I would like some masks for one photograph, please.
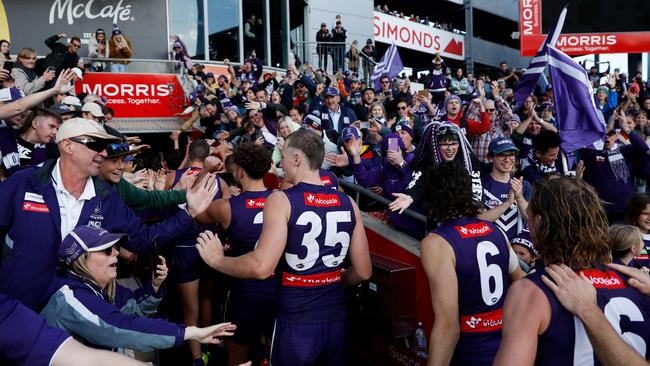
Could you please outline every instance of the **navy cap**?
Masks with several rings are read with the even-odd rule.
[[[111,247],[120,241],[128,239],[128,235],[124,234],[113,234],[103,229],[91,226],[78,226],[69,233],[64,239],[58,251],[59,258],[63,260],[68,265],[72,265],[83,253],[101,251]]]
[[[507,151],[512,151],[519,152],[519,149],[515,145],[511,139],[505,137],[501,137],[495,139],[491,141],[488,148],[488,152],[493,155],[500,154]]]
[[[353,126],[351,126],[343,129],[341,135],[344,141],[347,141],[353,138],[358,139],[361,137],[359,129]]]
[[[210,77],[214,78],[215,77],[213,72],[209,72],[206,74],[206,78]]]
[[[539,256],[539,253],[533,244],[531,235],[528,229],[524,229],[511,240],[511,244],[517,244],[525,247],[535,256]]]
[[[336,88],[330,87],[328,88],[327,89],[325,94],[326,98],[328,96],[337,96],[339,95],[339,91]]]
[[[303,121],[304,124],[309,126],[310,127],[318,130],[322,130],[322,121],[319,115],[317,110],[315,110],[315,111],[305,116],[304,120]]]
[[[395,131],[399,131],[401,130],[405,131],[412,137],[414,136],[414,132],[410,125],[406,122],[398,122],[395,127]]]

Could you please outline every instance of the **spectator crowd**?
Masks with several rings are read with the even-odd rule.
[[[503,61],[494,75],[468,73],[462,68],[450,70],[441,56],[434,55],[422,90],[411,90],[411,79],[381,75],[377,89],[371,80],[375,51],[370,38],[361,50],[355,40],[350,49],[326,42],[346,42],[346,32],[338,18],[331,32],[325,22],[317,33],[319,64],[291,65],[284,74],[265,70],[253,47],[256,19],[252,15],[245,28],[251,55],[238,66],[225,59],[228,75],[217,75],[192,62],[180,37],[173,37],[172,52],[192,84],[188,107],[179,115],[185,123],[157,145],[145,145],[138,136],[126,136],[110,126],[115,113],[99,95],[74,93],[74,82],[83,79],[85,71],[127,72],[133,46],[116,24],[108,41],[104,30],[98,28],[89,48],[92,61],[87,66],[78,54],[81,39],[60,33],[44,41],[52,52],[39,59],[34,49],[23,47],[12,60],[8,41],[0,41],[0,63],[14,63],[0,72],[0,233],[4,244],[0,274],[1,310],[19,312],[30,322],[45,322],[70,334],[88,346],[127,353],[187,345],[188,361],[197,366],[210,363],[210,343],[225,342],[229,365],[268,360],[272,330],[275,279],[231,279],[225,286],[215,267],[195,245],[221,239],[230,257],[256,251],[261,228],[243,224],[244,217],[261,226],[261,221],[240,207],[256,208],[260,215],[271,191],[296,188],[296,157],[287,153],[299,138],[323,144],[324,158],[317,168],[320,182],[329,189],[353,195],[354,184],[373,193],[358,202],[360,210],[420,242],[434,229],[444,230],[443,200],[432,198],[431,170],[455,164],[448,172],[470,186],[469,204],[478,206],[474,216],[502,230],[524,273],[543,270],[546,259],[529,230],[532,216],[544,209],[534,195],[543,184],[569,176],[601,201],[614,262],[647,270],[647,252],[650,248],[650,193],[645,193],[650,173],[650,92],[641,72],[628,79],[625,74],[588,70],[595,90],[594,103],[608,122],[603,149],[584,148],[569,157],[560,150],[562,127],[556,119],[554,94],[550,87],[538,88],[519,106],[513,97],[520,75]],[[52,353],[68,338],[56,331],[42,351]],[[139,289],[133,292],[115,279],[132,275],[140,279]],[[452,31],[452,26],[410,16],[410,20]],[[230,287],[230,299],[214,296],[216,289]],[[214,325],[220,310],[228,322]],[[327,72],[328,55],[332,57],[334,73]],[[403,17],[380,6],[376,10]],[[435,188],[450,193],[454,186]]]

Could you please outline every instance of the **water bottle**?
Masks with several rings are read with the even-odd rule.
[[[421,357],[427,357],[427,341],[422,322],[418,322],[418,324],[417,328],[415,332],[415,342],[417,355]]]

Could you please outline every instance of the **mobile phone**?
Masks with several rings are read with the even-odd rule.
[[[14,64],[13,61],[5,61],[3,65],[3,69],[9,71],[10,73],[12,69]]]
[[[54,66],[48,66],[47,69],[48,72],[54,72],[56,71],[56,67]]]
[[[370,122],[368,121],[364,121],[360,122],[360,128],[362,129],[366,129],[370,128]]]
[[[399,151],[398,143],[397,138],[389,138],[388,141],[388,150],[391,151],[395,151],[395,152]]]
[[[152,241],[152,245],[153,249],[152,251],[154,267],[153,269],[154,273],[155,273],[157,266],[162,264],[162,260],[160,259],[161,253],[159,245],[159,237],[157,234]]]

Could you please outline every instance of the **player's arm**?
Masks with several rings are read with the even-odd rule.
[[[285,194],[279,190],[270,195],[266,202],[263,213],[263,226],[258,245],[255,250],[239,257],[225,257],[223,253],[223,247],[218,237],[209,231],[201,233],[197,241],[197,248],[201,257],[211,267],[223,273],[237,278],[252,279],[266,279],[272,274],[285,248],[288,230],[287,225],[290,213],[290,204]]]
[[[202,224],[212,224],[216,223],[220,224],[223,228],[227,229],[229,227],[231,220],[231,215],[230,204],[228,199],[219,199],[212,202],[206,211],[194,218],[196,221]]]
[[[352,264],[349,268],[344,271],[343,276],[343,280],[346,285],[354,285],[369,279],[372,273],[372,267],[369,254],[368,243],[362,218],[359,210],[355,202],[350,197],[354,211],[356,224],[352,233],[349,250],[350,259]]]
[[[507,293],[504,306],[502,336],[502,341],[493,365],[497,366],[516,365],[526,366],[534,364],[537,350],[538,337],[549,325],[551,314],[551,305],[544,292],[530,280],[523,279],[512,284]]]
[[[519,264],[519,260],[517,255],[514,251],[508,242],[509,260],[509,277],[511,282],[519,280],[525,277],[526,273],[522,270]]]
[[[421,249],[421,259],[429,284],[435,320],[430,337],[427,366],[449,365],[456,345],[458,341],[460,333],[458,302],[458,284],[455,269],[455,255],[449,243],[437,234],[430,234],[422,240]]]
[[[552,280],[542,275],[542,280],[554,293],[563,306],[569,311],[577,316],[582,321],[592,345],[599,360],[604,366],[617,365],[635,366],[640,365],[648,366],[648,362],[629,346],[610,324],[597,304],[596,290],[584,274],[578,275],[565,265],[552,265],[546,270]]]

